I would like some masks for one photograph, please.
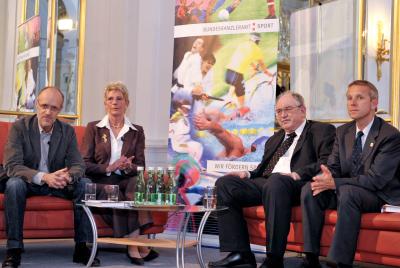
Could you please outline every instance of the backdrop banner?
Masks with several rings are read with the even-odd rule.
[[[278,17],[279,0],[208,0],[176,0],[174,40],[174,54],[171,99],[168,152],[170,162],[176,166],[176,171],[180,178],[180,200],[187,204],[201,203],[205,185],[214,185],[216,179],[227,171],[252,170],[262,158],[265,141],[273,134],[279,22]]]
[[[18,26],[17,31],[18,41],[17,45],[16,68],[15,90],[14,99],[15,106],[12,110],[21,111],[27,111],[31,112],[34,111],[34,105],[36,97],[38,72],[39,47],[40,35],[40,16],[35,16]]]

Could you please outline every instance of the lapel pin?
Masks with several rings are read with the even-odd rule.
[[[103,134],[102,137],[103,142],[106,143],[107,143],[108,139],[107,141],[107,135],[105,134]]]
[[[372,141],[369,146],[372,148],[374,145],[374,143]]]

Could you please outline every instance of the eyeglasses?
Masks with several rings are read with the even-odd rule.
[[[277,116],[281,116],[283,113],[283,112],[287,113],[291,113],[294,109],[301,107],[301,105],[297,105],[299,106],[288,106],[280,109],[276,109],[275,112]]]
[[[45,111],[49,110],[47,111],[54,112],[59,112],[60,110],[60,108],[58,107],[46,104],[40,104],[38,101],[38,105],[41,110]]]

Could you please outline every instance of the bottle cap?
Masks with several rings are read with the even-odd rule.
[[[168,171],[174,171],[175,169],[175,167],[173,166],[168,166]]]
[[[154,171],[155,168],[153,167],[148,167],[147,170],[150,171]]]
[[[163,171],[165,169],[162,167],[157,167],[158,172],[159,171]]]
[[[137,169],[137,171],[143,171],[144,169],[144,167],[140,166],[138,166]]]

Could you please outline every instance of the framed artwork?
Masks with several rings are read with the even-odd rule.
[[[40,16],[35,16],[33,17],[17,27],[17,51],[16,62],[15,89],[12,110],[19,111],[30,112],[34,111],[34,105],[37,93],[38,67],[39,52],[40,50],[39,46],[40,34]]]
[[[295,12],[291,18],[291,56],[290,60],[291,74],[291,88],[304,96],[308,108],[308,118],[336,123],[346,122],[350,120],[347,114],[345,93],[350,82],[357,79],[364,79],[370,81],[379,89],[379,103],[377,115],[392,123],[395,127],[399,127],[400,121],[400,83],[398,54],[399,56],[399,26],[400,0],[372,0],[354,1],[338,0]]]
[[[348,84],[356,77],[355,66],[355,51],[356,41],[354,37],[356,32],[354,9],[355,11],[354,1],[344,1],[340,0],[297,11],[292,14],[291,21],[291,51],[290,55],[291,73],[291,89],[303,95],[308,111],[308,118],[318,120],[339,122],[347,119],[346,101],[345,94]]]
[[[82,75],[83,67],[85,23],[86,0],[56,0],[42,1],[40,7],[37,0],[27,0],[23,2],[21,16],[22,23],[16,27],[16,31],[14,84],[13,89],[8,92],[3,93],[0,109],[1,115],[21,116],[34,113],[37,95],[41,88],[51,85],[58,87],[64,94],[64,101],[63,108],[59,116],[76,123],[80,123],[82,87],[83,83]],[[32,9],[36,15],[31,16]]]

